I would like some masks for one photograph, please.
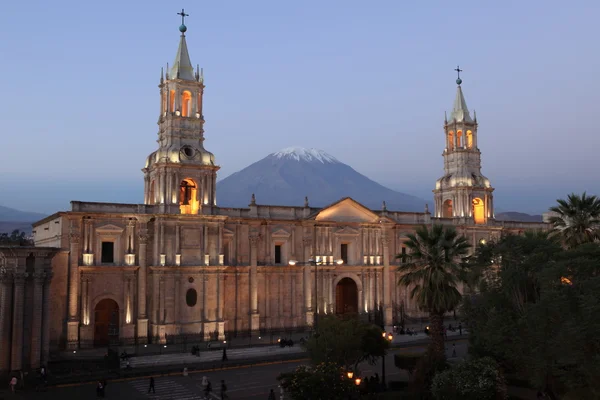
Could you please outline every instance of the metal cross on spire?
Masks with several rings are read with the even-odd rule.
[[[460,72],[464,71],[463,70],[462,71],[458,65],[457,68],[454,70],[456,71],[458,75],[457,78],[460,79]]]
[[[184,25],[184,20],[186,16],[188,16],[190,15],[185,13],[183,7],[180,13],[177,13],[177,15],[180,15],[182,19],[182,25]]]
[[[462,83],[462,79],[460,77],[460,72],[464,71],[463,70],[462,71],[458,65],[457,68],[454,70],[456,71],[458,76],[457,77],[456,83],[459,85]]]

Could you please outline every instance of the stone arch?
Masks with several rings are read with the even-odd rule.
[[[175,112],[175,98],[176,94],[175,90],[170,90],[169,95],[169,111],[171,112]]]
[[[464,146],[463,139],[463,134],[462,130],[458,130],[456,133],[456,140],[457,148],[460,148]]]
[[[453,131],[449,131],[448,134],[448,150],[451,151],[454,149],[454,133]]]
[[[198,192],[198,186],[194,179],[190,178],[185,178],[180,182],[179,189],[179,202],[180,210],[181,214],[197,214],[199,209]]]
[[[184,117],[189,117],[191,113],[192,101],[192,96],[191,92],[186,90],[182,92],[181,99],[181,115]]]
[[[477,224],[484,224],[485,222],[485,205],[484,201],[480,198],[479,197],[475,197],[472,201],[472,213],[474,221]]]
[[[359,293],[362,293],[363,289],[363,286],[362,281],[357,274],[346,272],[347,273],[342,273],[340,274],[334,279],[333,284],[334,288],[343,278],[348,278],[352,279],[356,283]]]
[[[471,130],[467,130],[466,133],[466,146],[468,149],[472,149],[473,147],[473,135]]]
[[[155,181],[153,178],[150,183],[149,194],[148,199],[148,203],[151,204],[155,204],[156,202],[156,194]]]
[[[442,217],[445,218],[453,218],[454,214],[453,209],[453,201],[450,199],[448,199],[443,202],[442,209]]]

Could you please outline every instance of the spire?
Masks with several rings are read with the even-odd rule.
[[[463,71],[458,67],[454,71],[457,71],[458,75],[456,82],[458,86],[453,108],[453,109],[450,115],[450,121],[463,122],[473,122],[470,116],[463,93],[461,88],[462,80],[459,73]]]
[[[179,45],[173,66],[169,74],[171,78],[174,78],[193,81],[195,80],[194,73],[194,69],[191,63],[185,37],[185,33],[188,29],[184,23],[184,18],[189,15],[185,13],[183,9],[178,15],[181,15],[182,19],[182,23],[178,29],[181,33]]]

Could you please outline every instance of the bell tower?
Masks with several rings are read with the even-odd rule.
[[[185,35],[187,28],[184,22],[186,15],[183,9],[180,14],[182,21],[179,30],[181,34],[178,48],[173,65],[161,74],[159,87],[160,93],[160,115],[158,121],[158,150],[149,155],[143,168],[145,184],[144,203],[150,205],[161,205],[159,212],[189,214],[203,214],[203,208],[210,208],[216,205],[216,174],[219,168],[215,163],[214,155],[204,148],[204,129],[203,102],[204,84],[203,73],[197,68],[195,72],[190,60]]]
[[[444,176],[436,181],[434,192],[435,204],[435,217],[460,219],[463,223],[485,224],[488,220],[494,218],[493,197],[493,189],[488,179],[481,174],[481,153],[478,147],[477,137],[478,133],[478,125],[476,114],[471,118],[461,87],[462,81],[460,75],[461,69],[457,67],[458,78],[456,82],[458,86],[453,108],[449,119],[445,116],[444,127],[446,146],[443,153],[444,163]]]

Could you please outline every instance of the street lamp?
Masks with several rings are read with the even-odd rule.
[[[313,327],[316,333],[318,321],[319,310],[318,303],[318,271],[317,267],[320,265],[330,265],[334,264],[341,265],[345,262],[343,259],[334,260],[333,263],[329,263],[326,261],[316,261],[311,257],[307,262],[300,262],[296,260],[291,260],[287,263],[292,266],[299,265],[297,266],[310,265],[315,267],[315,283],[314,306],[315,310]]]
[[[348,378],[351,380],[352,380],[354,373],[352,371],[348,371],[347,374]]]

